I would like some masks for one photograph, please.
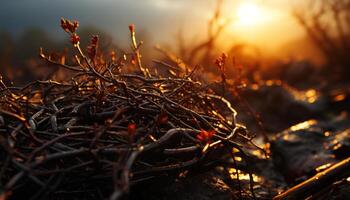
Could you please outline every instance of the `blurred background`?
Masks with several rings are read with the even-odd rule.
[[[81,38],[88,40],[91,34],[99,34],[103,41],[103,48],[129,49],[128,25],[132,23],[136,24],[138,38],[144,41],[143,49],[145,59],[160,56],[152,47],[159,45],[174,53],[185,61],[192,65],[199,64],[211,65],[216,57],[223,52],[234,55],[238,61],[242,63],[248,68],[261,68],[265,65],[269,65],[269,71],[276,65],[290,65],[292,60],[294,64],[306,68],[310,65],[319,66],[325,64],[326,60],[317,46],[313,44],[304,27],[293,14],[295,10],[310,9],[310,5],[303,0],[290,1],[286,0],[224,0],[218,9],[218,1],[212,0],[103,0],[98,1],[90,0],[79,0],[75,1],[63,0],[58,1],[44,0],[9,1],[3,0],[0,9],[0,69],[11,81],[23,82],[19,79],[31,79],[26,72],[26,77],[20,78],[27,69],[33,73],[38,72],[34,78],[44,74],[38,69],[32,70],[31,65],[37,65],[36,61],[39,47],[49,50],[63,51],[68,45],[68,38],[59,25],[59,19],[63,17],[77,20],[81,23],[80,32]],[[202,59],[198,58],[203,48],[191,53],[189,52],[208,41],[212,39],[210,58]],[[214,20],[216,11],[221,13]],[[210,20],[215,22],[210,26]]]

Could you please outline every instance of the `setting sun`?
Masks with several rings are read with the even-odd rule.
[[[253,3],[243,3],[237,7],[236,15],[237,19],[237,23],[238,23],[241,25],[250,26],[248,25],[253,25],[257,23],[261,20],[262,14],[262,12],[259,6]]]
[[[0,200],[81,199],[135,200],[140,199],[200,199],[252,199],[256,200],[309,199],[313,197],[324,199],[350,199],[350,79],[350,0],[140,0],[95,0],[55,1],[41,0],[3,1],[0,7],[1,18],[0,25]]]

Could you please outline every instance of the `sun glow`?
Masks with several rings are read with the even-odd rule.
[[[229,36],[240,42],[252,45],[259,48],[263,48],[265,52],[276,54],[277,53],[282,54],[280,48],[285,44],[298,38],[304,37],[304,31],[286,9],[280,5],[274,5],[270,3],[263,3],[270,1],[254,0],[239,0],[235,1],[229,1],[233,3],[228,4],[227,9],[225,13],[230,22],[229,26],[226,30]],[[227,42],[224,40],[221,42],[225,45]],[[281,0],[273,0],[277,2]],[[286,30],[288,30],[288,34],[286,34]]]
[[[257,5],[253,3],[248,2],[244,2],[246,3],[243,3],[238,6],[236,11],[237,23],[241,25],[248,26],[255,25],[260,22],[263,16],[261,8]]]

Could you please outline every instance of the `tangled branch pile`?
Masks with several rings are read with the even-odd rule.
[[[68,196],[87,194],[93,199],[102,198],[119,199],[129,191],[131,185],[143,182],[161,176],[176,176],[182,172],[206,165],[221,156],[220,152],[232,153],[232,147],[243,154],[242,146],[251,140],[248,136],[244,127],[235,122],[236,113],[227,100],[215,94],[205,85],[193,79],[193,71],[182,76],[165,78],[152,73],[142,65],[139,50],[140,44],[137,43],[133,26],[129,27],[131,33],[133,52],[117,59],[114,53],[109,62],[104,61],[98,50],[98,37],[94,35],[85,55],[80,46],[80,39],[76,32],[79,23],[62,19],[61,26],[71,37],[71,41],[79,53],[75,57],[76,67],[55,60],[41,52],[41,57],[50,63],[71,70],[73,75],[69,81],[37,81],[20,88],[6,86],[1,80],[0,89],[0,161],[1,199],[43,199],[50,198],[61,199]],[[124,69],[131,66],[128,62],[129,55],[133,64],[139,68],[138,72],[125,74]]]

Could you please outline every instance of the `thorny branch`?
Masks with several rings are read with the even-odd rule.
[[[132,35],[134,53],[137,57],[137,64],[141,73],[124,73],[121,69],[133,66],[126,63],[127,55],[121,55],[120,59],[113,59],[111,63],[98,61],[96,53],[98,38],[94,35],[86,55],[80,45],[80,37],[75,33],[79,23],[61,19],[61,26],[71,37],[71,41],[78,52],[74,66],[60,63],[48,58],[41,49],[40,56],[49,63],[71,70],[73,75],[70,80],[59,82],[50,80],[33,82],[22,88],[8,87],[1,81],[0,104],[0,158],[5,162],[0,162],[0,181],[4,190],[0,199],[8,199],[28,189],[37,188],[28,198],[46,198],[53,194],[58,198],[68,194],[79,194],[83,192],[103,198],[102,191],[109,190],[110,199],[118,199],[128,193],[131,186],[159,176],[167,175],[174,178],[182,172],[211,161],[207,156],[209,152],[214,153],[221,149],[235,149],[243,155],[247,155],[242,148],[251,143],[252,138],[248,137],[245,128],[236,122],[236,112],[228,100],[209,91],[205,85],[195,79],[192,72],[184,77],[164,78],[157,74],[152,74],[142,66],[133,26],[129,28]]]

